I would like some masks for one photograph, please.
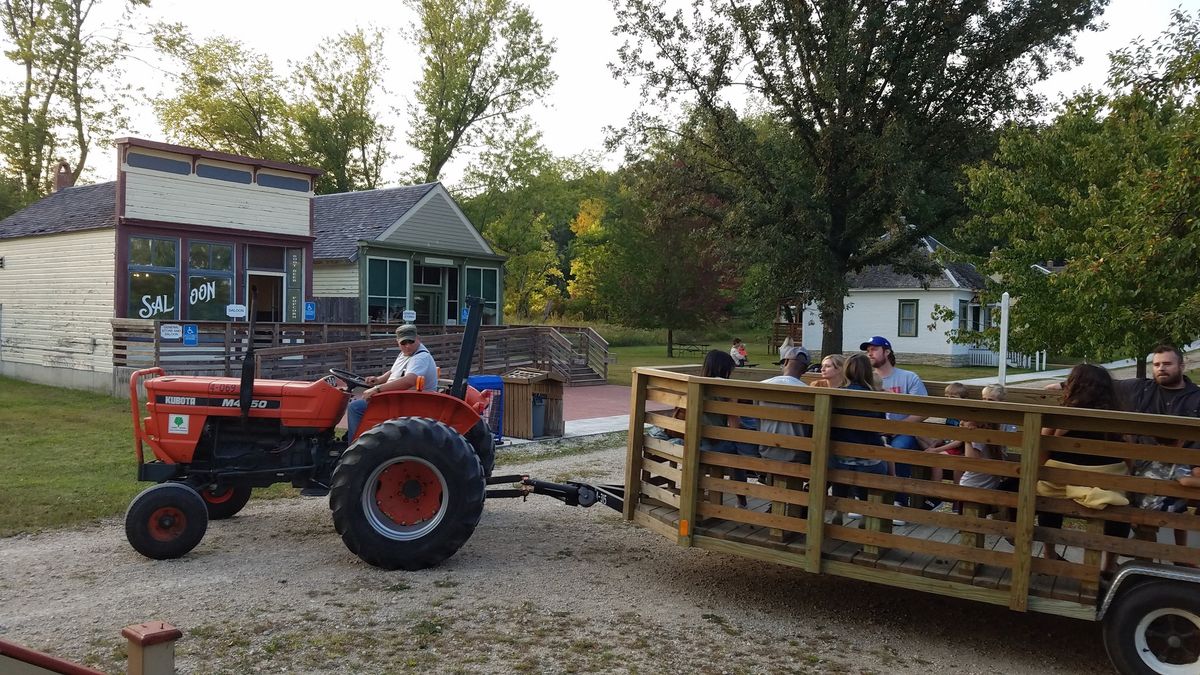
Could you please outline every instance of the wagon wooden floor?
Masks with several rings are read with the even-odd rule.
[[[973,573],[960,561],[930,554],[894,549],[887,550],[877,557],[863,552],[862,544],[827,539],[822,558],[872,568],[969,584],[990,589],[1009,590],[1011,569],[978,563]],[[790,552],[800,556],[805,552],[805,534],[796,534],[779,541],[770,536],[768,528],[710,517],[694,525],[694,534],[729,541]],[[1030,578],[1030,593],[1037,596],[1086,604],[1095,604],[1096,590],[1084,588],[1079,580],[1035,573]],[[958,543],[958,530],[922,524],[893,525],[892,533],[918,540]],[[639,504],[638,511],[666,525],[673,531],[678,531],[678,510],[673,507]],[[1013,547],[1000,536],[987,535],[983,546],[988,549],[1005,552],[1013,552]],[[1060,545],[1059,550],[1071,562],[1083,562],[1083,549],[1067,547],[1065,553]],[[750,497],[748,506],[751,510],[767,513],[770,502]],[[843,523],[848,527],[864,527],[859,517]],[[1043,543],[1034,541],[1034,556],[1042,555]],[[725,497],[725,506],[736,507],[734,496],[730,494]],[[826,523],[831,521],[831,512],[826,513]]]

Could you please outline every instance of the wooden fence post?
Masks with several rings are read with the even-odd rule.
[[[1011,581],[1009,607],[1014,610],[1026,611],[1031,573],[1031,564],[1036,503],[1036,491],[1040,449],[1042,418],[1042,413],[1026,412],[1023,419],[1022,453],[1020,461],[1018,500],[1015,516],[1014,550],[1014,564]]]
[[[153,621],[122,628],[122,635],[128,639],[128,675],[171,675],[175,674],[174,655],[174,644],[182,635],[181,631],[169,623],[158,621]]]
[[[642,461],[643,457],[644,419],[645,413],[647,377],[635,370],[632,375],[630,416],[627,443],[627,455],[625,485],[626,486],[623,515],[626,520],[633,519],[640,493]]]
[[[810,479],[809,483],[806,543],[806,570],[815,574],[821,572],[821,562],[824,522],[824,507],[827,488],[827,473],[830,451],[829,447],[831,428],[832,404],[832,396],[827,394],[818,394],[814,403],[814,420],[812,430],[813,451],[810,456]]]
[[[696,525],[696,515],[700,492],[699,485],[701,472],[699,455],[704,403],[704,392],[702,383],[689,379],[685,403],[686,411],[680,497],[678,544],[692,546]]]

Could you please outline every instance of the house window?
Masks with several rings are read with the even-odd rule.
[[[460,313],[458,274],[458,268],[447,268],[446,272],[447,282],[447,298],[446,319],[457,322],[461,320]]]
[[[483,315],[482,324],[487,325],[497,324],[499,300],[498,287],[498,269],[466,267],[465,290],[467,296],[481,297],[483,301]]]
[[[305,179],[295,178],[260,172],[258,175],[257,181],[260,186],[302,192],[309,192],[311,188],[310,180]]]
[[[234,169],[202,163],[196,166],[196,175],[200,177],[249,185],[252,181],[252,174],[248,171]]]
[[[129,275],[127,317],[149,319],[178,319],[178,240],[143,237],[131,237],[128,270]]]
[[[441,286],[441,268],[424,266],[419,264],[413,266],[413,283],[419,285]]]
[[[377,258],[369,258],[367,262],[367,304],[368,318],[369,322],[397,323],[402,321],[402,313],[407,307],[408,272],[407,261]]]
[[[900,337],[916,337],[918,334],[917,322],[918,308],[918,301],[914,299],[912,300],[899,300],[899,318],[897,335]]]
[[[128,166],[147,169],[181,175],[190,175],[192,166],[189,162],[133,152],[129,152],[126,156],[126,162]]]
[[[958,331],[962,333],[969,331],[969,319],[970,303],[966,300],[959,300],[957,315]]]
[[[188,295],[188,318],[195,320],[226,321],[226,306],[233,301],[233,245],[202,242],[191,242],[189,246]]]

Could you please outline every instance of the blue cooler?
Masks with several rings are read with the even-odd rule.
[[[467,378],[468,384],[481,392],[485,390],[493,390],[491,405],[485,410],[483,415],[494,435],[496,444],[502,443],[503,437],[502,430],[503,420],[503,382],[501,376],[495,375],[472,375]]]

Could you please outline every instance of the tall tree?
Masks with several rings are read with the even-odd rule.
[[[699,194],[688,185],[689,166],[670,148],[664,148],[647,159],[626,167],[622,172],[623,198],[616,203],[613,216],[605,221],[608,239],[603,267],[597,269],[596,283],[600,297],[615,319],[627,326],[667,329],[667,356],[672,356],[676,330],[698,328],[724,315],[739,281],[736,271],[724,263],[720,254],[721,240],[710,235],[727,206],[714,197]]]
[[[970,204],[977,215],[968,223],[968,234],[1002,233],[1009,244],[993,249],[983,269],[1001,280],[990,287],[988,300],[1007,290],[1015,298],[1009,343],[1018,349],[1045,349],[1097,359],[1136,357],[1144,375],[1144,356],[1161,340],[1185,345],[1200,335],[1200,229],[1195,226],[1200,213],[1200,159],[1195,150],[1200,134],[1200,17],[1175,13],[1170,30],[1150,46],[1139,42],[1114,54],[1106,91],[1086,91],[1069,100],[1053,123],[1044,128],[1009,128],[993,161],[980,164],[969,172]],[[1065,262],[1061,270],[1049,261]]]
[[[601,268],[606,264],[610,253],[603,221],[608,204],[601,199],[589,196],[580,203],[578,213],[569,225],[574,238],[570,246],[570,278],[567,282],[567,291],[572,311],[589,319],[600,318],[603,302],[599,295],[598,280]]]
[[[484,234],[507,259],[505,263],[505,312],[507,316],[527,318],[546,311],[548,303],[552,303],[562,297],[557,284],[562,277],[555,243],[550,235],[550,224],[541,213],[530,222],[521,219],[503,218],[489,222],[483,228]]]
[[[299,142],[305,155],[303,161],[323,169],[325,173],[318,179],[317,190],[320,194],[373,189],[380,184],[383,167],[391,157],[385,147],[394,130],[380,121],[377,97],[386,94],[381,83],[386,69],[382,59],[383,35],[378,29],[367,33],[360,29],[324,41],[319,49],[305,61],[297,65],[295,77],[297,86],[293,114],[298,128]]]
[[[5,56],[18,67],[22,78],[0,98],[0,153],[5,159],[7,171],[19,181],[18,204],[43,196],[49,187],[49,178],[57,155],[62,154],[74,164],[72,179],[77,179],[85,167],[91,144],[123,125],[126,87],[120,86],[118,66],[129,50],[120,37],[129,20],[126,12],[116,25],[98,28],[92,15],[101,0],[6,0],[0,4],[0,22],[6,42]],[[126,11],[148,4],[148,0],[124,0]]]
[[[416,103],[410,107],[411,126],[410,141],[423,157],[413,174],[428,183],[438,180],[446,163],[462,146],[469,146],[498,122],[507,122],[550,89],[557,77],[549,66],[555,43],[542,37],[541,26],[526,7],[512,0],[407,0],[419,17],[413,31],[424,60],[424,71],[416,92]]]
[[[936,225],[960,216],[962,207],[955,188],[963,163],[977,159],[997,118],[1027,116],[1038,108],[1028,88],[1072,56],[1071,37],[1091,24],[1107,0],[1013,0],[946,3],[824,0],[736,0],[721,3],[692,0],[692,12],[670,11],[654,0],[614,0],[619,20],[614,32],[627,36],[614,69],[617,76],[642,79],[644,96],[668,103],[681,100],[699,123],[682,127],[693,143],[708,147],[708,167],[736,206],[724,221],[733,248],[747,259],[766,264],[777,288],[818,302],[824,326],[822,352],[841,352],[846,275],[869,265],[897,262],[920,269],[911,253],[915,239]],[[643,131],[671,127],[642,112],[630,123],[634,144],[644,143]],[[753,104],[754,115],[738,113],[743,93]],[[766,305],[780,298],[759,298]]]
[[[220,36],[197,43],[181,24],[157,24],[153,30],[154,45],[164,54],[174,59],[182,66],[174,96],[164,96],[153,100],[153,107],[163,127],[176,142],[237,154],[282,161],[294,161],[296,153],[290,110],[285,95],[285,81],[277,75],[269,57],[246,47],[240,41]]]

